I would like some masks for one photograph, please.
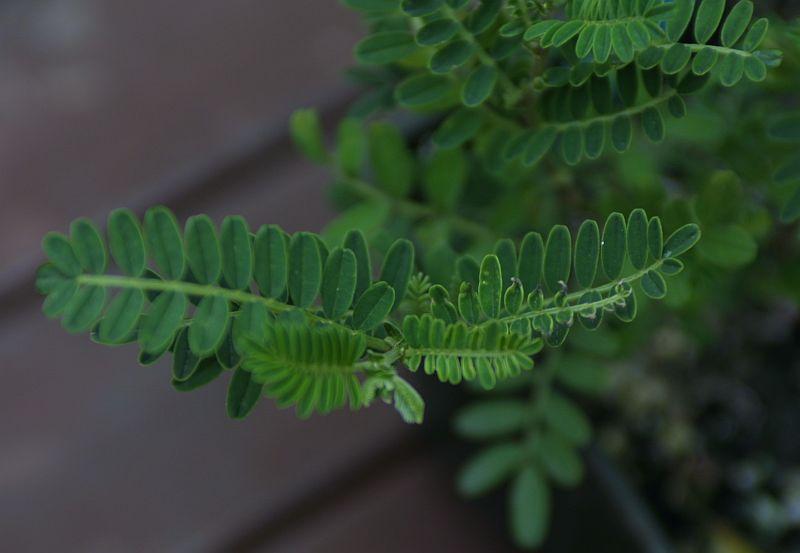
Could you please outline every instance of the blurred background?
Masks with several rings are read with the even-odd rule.
[[[0,5],[0,362],[0,552],[303,551],[510,551],[501,494],[467,504],[453,492],[453,474],[472,450],[451,436],[449,416],[464,399],[458,392],[428,383],[428,422],[423,430],[407,428],[388,407],[378,406],[360,414],[338,413],[304,422],[263,402],[245,422],[230,421],[225,414],[223,381],[185,396],[173,391],[165,362],[139,368],[129,347],[114,349],[91,344],[86,336],[71,336],[40,314],[40,301],[32,286],[41,236],[49,230],[65,231],[73,217],[88,216],[101,223],[110,209],[165,204],[183,218],[191,213],[244,214],[253,224],[278,223],[288,230],[319,230],[335,215],[327,200],[328,176],[296,155],[287,136],[287,119],[297,107],[317,105],[328,123],[337,120],[357,93],[341,76],[364,29],[357,16],[333,1],[181,0],[4,0]],[[689,551],[753,552],[749,542],[767,543],[769,551],[797,551],[800,503],[800,447],[793,433],[800,387],[796,353],[800,275],[787,267],[796,250],[787,246],[773,295],[750,284],[775,268],[764,264],[716,291],[730,299],[739,285],[753,292],[743,306],[715,304],[714,331],[699,332],[709,320],[705,313],[684,326],[672,319],[629,334],[620,351],[636,351],[654,331],[658,347],[630,363],[616,364],[611,397],[592,408],[598,422],[597,444],[586,453],[589,477],[579,489],[556,493],[549,551],[665,551],[666,540],[679,536]],[[706,183],[712,171],[734,169],[746,180],[742,151],[759,152],[745,140],[733,140],[720,129],[750,101],[745,92],[722,106],[713,95],[677,130],[679,148],[663,147],[661,164],[676,166],[702,146],[718,151],[704,174],[678,176]],[[623,183],[608,204],[660,187],[659,166],[640,162],[653,152],[644,147],[613,162],[608,176]],[[779,102],[796,101],[798,45],[778,84]],[[684,298],[672,306],[692,313],[710,304]],[[750,114],[750,122],[772,109],[772,99]],[[585,183],[596,177],[591,168],[574,178]],[[731,320],[751,322],[721,333]],[[778,243],[798,238],[784,230]],[[718,129],[693,140],[699,129]],[[759,225],[748,211],[748,230]],[[717,549],[705,548],[710,534]]]

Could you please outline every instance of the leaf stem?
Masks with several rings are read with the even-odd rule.
[[[627,296],[619,292],[595,302],[559,306],[547,307],[553,304],[554,298],[547,299],[544,308],[536,311],[532,310],[499,319],[500,322],[510,323],[517,320],[530,319],[542,315],[554,315],[564,311],[576,312],[591,308],[600,309],[608,305],[612,305]],[[658,269],[663,263],[663,259],[659,259],[654,263],[622,279],[608,283],[599,287],[591,288],[572,293],[564,297],[567,303],[577,301],[588,292],[602,293],[612,289],[621,284],[634,282],[640,279],[649,271]]]
[[[592,124],[598,122],[610,122],[621,116],[629,115],[627,116],[636,115],[643,112],[648,108],[657,106],[678,95],[678,91],[673,89],[647,102],[633,106],[621,111],[609,114],[600,115],[587,119],[558,124],[542,125],[546,127],[554,128],[556,131],[561,132],[573,127],[587,127]]]
[[[272,299],[241,290],[234,290],[212,285],[208,285],[178,281],[124,276],[108,275],[83,274],[76,277],[77,284],[108,288],[135,289],[146,291],[182,293],[191,296],[197,296],[206,297],[211,296],[220,297],[236,303],[255,303],[264,305],[269,311],[278,313],[301,309],[305,315],[314,321],[341,326],[351,332],[358,333],[358,331],[345,327],[339,323],[319,316],[307,309],[303,309]],[[391,345],[379,338],[366,335],[368,348],[377,351],[386,352],[391,350]]]

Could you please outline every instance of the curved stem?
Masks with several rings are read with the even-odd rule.
[[[543,125],[543,128],[552,128],[561,133],[568,128],[577,127],[587,127],[592,124],[598,122],[610,122],[621,116],[627,115],[629,116],[636,115],[643,112],[647,109],[661,104],[678,95],[677,90],[669,90],[669,91],[648,101],[611,114],[600,115],[586,119],[564,123]]]
[[[556,306],[550,307],[554,301],[553,297],[547,300],[543,309],[526,311],[522,313],[501,318],[501,322],[510,323],[517,320],[528,319],[543,315],[554,315],[564,311],[576,312],[592,308],[601,309],[625,298],[623,294],[617,293],[595,302],[567,305],[560,307]],[[622,279],[597,287],[583,290],[569,294],[564,298],[567,303],[578,301],[587,292],[603,293],[613,289],[620,284],[631,283],[640,279],[651,270],[657,270],[663,263],[663,259],[659,259],[654,263]]]
[[[212,285],[207,285],[180,281],[160,280],[136,277],[109,275],[82,274],[76,277],[77,284],[95,286],[106,288],[135,289],[146,291],[182,293],[186,295],[206,297],[210,296],[219,297],[238,303],[255,303],[263,305],[271,312],[278,313],[301,309],[305,312],[306,316],[315,321],[344,326],[336,322],[319,316],[308,310],[289,305],[279,301],[241,290],[234,290]],[[367,336],[367,344],[370,349],[381,352],[391,351],[391,345],[379,338]],[[349,331],[356,333],[358,331],[348,328]]]

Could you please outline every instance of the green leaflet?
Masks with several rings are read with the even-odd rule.
[[[458,31],[459,26],[456,21],[449,19],[438,19],[426,24],[420,28],[416,35],[416,40],[419,45],[424,46],[435,46],[446,42],[455,36]]]
[[[413,182],[415,169],[413,157],[406,144],[405,139],[396,127],[387,123],[375,123],[369,127],[369,156],[371,165],[375,175],[376,184],[391,195],[395,197],[405,197],[410,193]]]
[[[635,209],[629,216],[627,226],[627,243],[628,255],[632,265],[637,269],[643,269],[647,261],[648,251],[648,221],[646,213],[641,209]]]
[[[536,451],[543,467],[548,476],[555,482],[563,486],[576,486],[583,477],[583,466],[580,458],[573,447],[569,446],[565,441],[555,434],[548,432],[540,436],[536,444]]]
[[[198,305],[189,328],[188,337],[190,347],[193,352],[200,357],[204,357],[212,353],[218,348],[226,333],[230,312],[230,308],[226,299],[219,297],[209,296],[203,298]]]
[[[66,236],[52,232],[46,235],[42,241],[42,248],[48,258],[55,268],[66,276],[75,276],[81,273],[81,264],[72,245]]]
[[[425,166],[422,181],[424,193],[429,202],[444,212],[453,211],[460,198],[463,187],[467,179],[468,161],[462,148],[455,148],[446,150],[440,149],[435,151]]]
[[[593,51],[595,60],[599,63],[605,63],[609,59],[612,49],[612,36],[610,28],[607,26],[600,26],[597,30],[593,38]]]
[[[366,240],[362,232],[357,230],[353,230],[348,232],[344,240],[344,247],[350,250],[355,254],[357,267],[357,277],[354,297],[360,297],[372,283],[372,266],[369,251]]]
[[[726,3],[725,0],[701,0],[696,13],[694,35],[698,43],[705,44],[711,37],[720,25]]]
[[[185,258],[182,238],[177,220],[172,212],[162,206],[149,209],[146,213],[144,219],[144,229],[149,255],[154,259],[164,278],[174,280],[182,278],[185,268]]]
[[[660,111],[657,108],[651,107],[645,110],[642,114],[642,126],[646,134],[652,141],[657,143],[664,140],[665,132],[665,125],[663,117]]]
[[[684,253],[690,249],[699,241],[701,234],[699,227],[694,224],[687,224],[675,231],[667,240],[663,248],[663,257],[676,257]]]
[[[478,496],[493,490],[512,477],[515,471],[521,464],[525,456],[525,450],[519,443],[502,443],[483,450],[469,461],[460,471],[457,476],[456,485],[460,493],[468,497]]]
[[[599,228],[596,222],[592,220],[587,220],[581,225],[576,239],[575,250],[575,257],[574,262],[576,279],[580,288],[588,288],[593,284],[596,274],[599,257],[600,247],[600,237]]]
[[[454,419],[454,430],[460,435],[469,439],[481,440],[507,436],[522,429],[526,418],[529,407],[525,402],[513,399],[501,399],[472,403],[460,411]]]
[[[254,381],[252,377],[252,373],[241,368],[237,368],[232,377],[228,388],[226,404],[228,416],[233,419],[244,419],[252,410],[260,398],[263,390],[263,385]]]
[[[516,542],[523,547],[532,548],[539,546],[544,540],[549,523],[550,515],[550,494],[548,485],[544,477],[535,465],[527,465],[516,477],[509,492],[509,512],[511,532]]]
[[[323,164],[328,160],[328,154],[324,144],[322,129],[318,114],[315,110],[306,109],[294,111],[290,121],[290,131],[294,142],[300,151],[309,159],[316,163]]]
[[[382,266],[379,280],[386,282],[394,291],[394,303],[392,310],[404,299],[414,266],[414,248],[411,242],[405,239],[401,239],[394,242],[387,253]]]
[[[650,254],[654,259],[661,259],[663,251],[663,233],[661,221],[658,217],[652,217],[649,222],[647,231],[648,247]]]
[[[366,132],[362,122],[354,117],[346,117],[339,125],[337,132],[337,141],[336,156],[337,164],[340,169],[345,175],[357,177],[360,176],[366,159],[366,153],[368,146]]]
[[[651,270],[644,275],[641,281],[642,289],[647,296],[654,299],[661,299],[665,297],[667,292],[666,284],[662,276],[658,272]]]
[[[288,279],[288,253],[287,249],[288,237],[281,229],[274,225],[264,225],[260,229],[255,239],[254,246],[254,278],[261,292],[265,296],[273,298],[279,298],[283,296],[286,290]]]
[[[178,334],[175,342],[173,355],[172,374],[173,382],[182,382],[187,380],[193,376],[200,364],[201,357],[194,353],[189,343],[189,331],[183,328]]]
[[[79,261],[84,270],[90,273],[101,274],[106,271],[108,259],[103,241],[97,228],[89,219],[82,218],[74,221],[70,226],[70,239],[75,255]]]
[[[388,316],[392,309],[395,302],[395,291],[387,282],[377,282],[370,287],[358,300],[354,306],[352,322],[353,328],[360,330],[367,331],[371,330],[377,326]]]
[[[672,45],[666,52],[661,62],[661,68],[664,73],[668,75],[673,75],[677,74],[683,70],[689,62],[691,58],[691,50],[687,45],[680,43]]]
[[[498,17],[504,4],[502,0],[482,0],[476,10],[471,13],[466,22],[465,28],[474,35],[480,35],[489,29]],[[463,2],[464,0],[457,0]]]
[[[349,249],[336,248],[329,256],[324,269],[321,291],[323,310],[326,316],[331,319],[338,319],[346,313],[353,301],[356,289],[357,271],[356,255]]]
[[[531,135],[526,142],[526,146],[523,152],[523,163],[527,166],[533,166],[545,156],[554,144],[558,135],[555,129],[551,127],[546,127],[541,130]]]
[[[548,236],[547,243],[545,248],[544,267],[544,280],[547,287],[551,293],[555,293],[568,283],[572,264],[572,245],[571,236],[568,228],[562,225],[558,225],[552,228]]]
[[[618,152],[623,153],[629,149],[632,139],[632,125],[630,117],[626,115],[622,115],[613,120],[611,128],[611,138],[614,149]]]
[[[43,304],[43,313],[48,317],[53,318],[61,315],[78,290],[78,284],[73,280],[62,280],[50,288],[46,293],[48,294]]]
[[[529,291],[534,291],[539,287],[544,261],[544,243],[540,234],[531,232],[525,235],[521,244],[519,257],[517,274],[523,285],[524,290]]]
[[[231,323],[215,353],[217,359],[224,369],[229,370],[237,368],[241,361],[241,357],[236,346],[236,341],[234,337],[233,325]],[[233,320],[241,314],[241,310],[237,310],[232,316]]]
[[[677,259],[665,259],[662,264],[660,268],[661,273],[670,276],[678,274],[684,270],[684,263]]]
[[[599,364],[593,358],[572,354],[561,356],[557,361],[557,368],[556,377],[564,385],[575,391],[587,394],[601,394],[607,391],[612,381],[611,371],[605,366]]]
[[[624,63],[627,63],[633,60],[635,51],[630,37],[627,32],[626,28],[622,25],[614,25],[611,30],[611,40],[613,49],[618,58]]]
[[[570,443],[579,446],[586,445],[591,437],[591,426],[586,416],[581,409],[565,396],[553,391],[544,402],[544,417],[553,430]]]
[[[289,251],[289,268],[288,283],[290,296],[294,304],[303,308],[309,307],[314,301],[319,293],[322,276],[322,263],[319,248],[315,239],[310,233],[300,232],[293,236]]]
[[[445,76],[423,73],[418,75],[410,77],[399,84],[395,92],[397,101],[402,105],[409,108],[417,108],[431,105],[444,100],[453,93],[452,81]]]
[[[626,251],[626,232],[625,219],[621,213],[615,212],[610,215],[606,221],[603,232],[601,255],[603,269],[607,277],[611,280],[616,280],[620,275],[622,271],[625,259]]]
[[[99,338],[103,343],[112,344],[119,343],[127,339],[134,331],[138,322],[145,303],[145,297],[142,291],[134,289],[125,289],[120,291],[110,304],[99,326]]]
[[[187,306],[187,299],[184,294],[173,292],[163,292],[157,297],[143,317],[139,333],[139,343],[144,351],[151,353],[161,350],[171,343],[172,339],[182,323]]]
[[[108,240],[112,256],[115,262],[124,273],[131,276],[139,276],[144,272],[146,259],[145,252],[145,245],[140,225],[134,214],[128,209],[118,209],[110,213],[107,226]]]
[[[749,52],[753,52],[758,48],[765,38],[769,28],[769,20],[766,18],[761,18],[754,22],[750,29],[743,40],[741,46],[742,50]]]
[[[66,305],[63,312],[62,325],[68,332],[75,333],[84,332],[94,325],[98,320],[105,305],[107,294],[107,290],[96,286],[85,286],[78,289]]]
[[[517,263],[516,248],[513,241],[509,239],[504,239],[497,242],[494,249],[494,253],[497,257],[500,263],[501,269],[501,282],[503,287],[508,286],[513,278],[517,277]]]
[[[463,103],[468,107],[477,107],[486,101],[491,95],[496,85],[498,78],[498,72],[495,67],[487,65],[481,65],[472,71],[465,82],[461,91],[461,98]]]
[[[753,16],[754,6],[752,1],[748,0],[740,0],[733,8],[729,14],[723,26],[721,34],[721,40],[724,47],[733,47],[736,43],[744,34]]]
[[[429,15],[436,11],[444,2],[444,0],[402,0],[401,5],[402,10],[408,15],[414,17],[420,17]]]
[[[172,380],[172,384],[176,391],[183,392],[188,392],[193,391],[212,382],[222,374],[223,369],[214,357],[203,360],[193,374],[187,380],[181,381]]]
[[[449,116],[445,120],[439,127],[433,135],[432,139],[435,145],[444,149],[450,149],[459,147],[476,135],[483,123],[480,110],[472,110],[464,108],[455,111]]]
[[[202,215],[190,217],[186,222],[185,235],[185,245],[188,264],[194,278],[201,284],[212,284],[218,281],[222,270],[221,251],[214,224],[209,217]]]
[[[498,258],[494,255],[490,255],[483,258],[480,270],[480,277],[478,289],[478,296],[481,308],[486,317],[492,319],[497,318],[500,312],[503,288],[502,281],[502,269]]]
[[[738,225],[724,225],[710,229],[703,235],[703,240],[698,249],[700,254],[707,260],[717,266],[730,269],[739,267],[749,264],[756,258],[758,251],[758,245],[750,233]]]
[[[244,290],[248,288],[253,277],[253,252],[248,225],[242,217],[226,217],[223,221],[221,228],[222,271],[226,285],[232,289]]]
[[[393,381],[394,388],[393,403],[396,409],[406,423],[413,424],[422,424],[424,417],[425,404],[424,401],[417,391],[407,382],[401,378],[395,377]]]
[[[692,71],[697,75],[704,75],[711,71],[716,65],[719,59],[719,55],[716,49],[709,47],[702,49],[696,54],[692,63]]]
[[[452,41],[437,51],[431,58],[428,66],[433,74],[446,74],[463,65],[471,58],[475,50],[474,46],[471,42],[461,39],[457,39]]]
[[[241,353],[243,341],[248,339],[257,341],[263,339],[263,330],[270,319],[270,316],[267,310],[262,304],[254,303],[247,303],[240,308],[232,324],[232,332],[233,338],[237,351]]]
[[[676,0],[672,15],[667,22],[667,34],[671,42],[677,42],[688,28],[694,13],[695,4],[695,0]]]
[[[403,59],[416,51],[417,47],[414,38],[410,33],[403,31],[384,31],[369,36],[359,42],[355,49],[355,54],[358,61],[367,64],[388,64]]]

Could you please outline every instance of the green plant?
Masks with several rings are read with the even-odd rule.
[[[205,215],[189,218],[183,231],[167,208],[151,208],[140,221],[127,209],[110,214],[105,239],[92,222],[79,218],[68,235],[49,233],[42,243],[49,261],[38,271],[37,286],[45,296],[44,311],[71,332],[90,332],[93,340],[106,345],[138,344],[143,365],[171,355],[173,386],[180,391],[193,390],[232,370],[227,401],[229,416],[243,418],[263,395],[305,417],[345,407],[360,409],[379,399],[393,404],[406,422],[422,423],[425,403],[400,368],[502,394],[467,406],[456,418],[456,431],[469,439],[494,441],[466,465],[458,480],[461,491],[475,496],[512,479],[509,496],[511,532],[520,546],[537,547],[547,535],[550,484],[575,485],[584,474],[579,452],[592,434],[583,406],[569,398],[569,391],[601,393],[608,378],[592,357],[602,356],[621,329],[597,330],[607,317],[631,323],[642,309],[644,330],[667,317],[646,300],[663,299],[697,325],[706,302],[687,308],[692,293],[714,295],[709,284],[750,263],[770,234],[772,209],[787,223],[799,216],[798,183],[796,152],[765,145],[799,140],[797,116],[787,113],[756,133],[737,128],[711,147],[691,113],[725,112],[720,100],[775,109],[754,83],[770,88],[769,69],[780,65],[778,45],[793,50],[792,28],[781,25],[772,39],[767,18],[755,19],[751,1],[695,0],[344,0],[345,4],[363,13],[371,31],[354,49],[360,65],[350,73],[367,90],[336,129],[336,144],[327,144],[316,112],[302,109],[291,118],[291,132],[299,148],[309,159],[330,169],[332,198],[342,212],[320,235],[301,231],[291,236],[269,224],[253,232],[241,217],[224,218],[219,231]],[[639,140],[635,124],[656,145],[677,136],[711,155],[667,163],[671,147],[653,149]],[[425,131],[412,140],[384,116],[400,108],[423,120]],[[751,182],[776,170],[775,188],[748,205]],[[751,157],[769,160],[767,170],[719,171]],[[700,241],[701,229],[705,237],[686,266],[679,258]],[[737,149],[736,140],[757,135],[756,145]],[[664,240],[662,221],[674,231]],[[589,216],[604,217],[603,228]],[[612,354],[633,355],[630,347]],[[534,370],[535,355],[545,358]]]

